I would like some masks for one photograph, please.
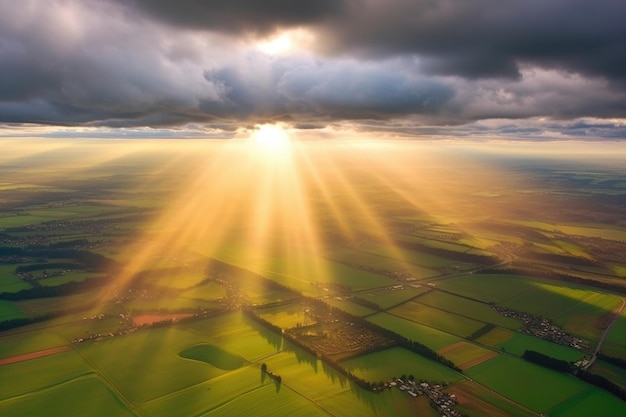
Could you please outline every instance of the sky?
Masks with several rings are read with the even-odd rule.
[[[329,135],[344,131],[410,138],[496,138],[539,141],[559,139],[626,140],[626,2],[613,0],[263,0],[19,0],[0,0],[0,137],[175,137],[228,138],[262,123],[281,123],[295,130]]]

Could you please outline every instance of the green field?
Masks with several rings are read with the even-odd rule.
[[[6,365],[0,367],[0,380],[3,381],[0,396],[2,400],[23,395],[32,392],[38,392],[42,389],[55,386],[75,379],[81,376],[92,374],[94,371],[75,351],[71,350],[53,355],[52,355]],[[0,409],[2,409],[2,404],[0,401]]]
[[[200,336],[174,327],[140,331],[126,336],[108,339],[93,344],[89,343],[79,345],[79,352],[91,366],[111,381],[130,402],[138,404],[182,388],[222,375],[225,371],[205,363],[183,359],[179,356],[180,352],[204,341]]]
[[[471,335],[477,330],[483,327],[485,323],[430,307],[411,301],[389,310],[389,313],[412,321],[462,337],[466,337]]]
[[[26,317],[23,311],[13,303],[9,301],[0,300],[0,321],[17,319]]]
[[[545,355],[569,362],[574,362],[585,356],[585,353],[570,347],[558,344],[522,333],[496,328],[475,340],[477,342],[488,345],[518,356],[522,356],[525,350],[531,350],[539,352]]]
[[[204,362],[217,368],[224,370],[232,370],[240,368],[244,364],[243,360],[213,345],[207,344],[200,344],[191,347],[180,352],[180,356],[183,358]]]
[[[402,288],[396,289],[388,289],[359,294],[359,297],[365,300],[375,303],[383,309],[387,309],[407,301],[419,295],[424,294],[429,291],[431,291],[431,288],[426,286],[415,287],[407,286],[403,286]]]
[[[621,416],[626,415],[626,403],[620,400],[607,392],[600,389],[590,388],[576,395],[555,407],[548,412],[551,417],[577,417],[600,416]]]
[[[590,387],[589,385],[570,376],[535,365],[518,358],[508,355],[501,355],[467,371],[467,375],[478,382],[527,407],[539,412],[544,412]],[[547,391],[550,395],[544,395]]]
[[[499,326],[515,330],[521,329],[522,325],[521,321],[502,316],[493,309],[489,305],[440,291],[433,291],[418,298],[417,302],[430,306],[488,323],[492,323]]]
[[[452,334],[399,317],[386,313],[378,313],[367,318],[367,320],[372,322],[384,328],[387,328],[410,340],[416,341],[434,350],[438,349],[461,340],[461,338]]]
[[[499,305],[505,301],[520,295],[533,288],[532,279],[526,277],[510,275],[490,274],[475,274],[464,276],[451,278],[437,282],[437,287],[454,293],[472,297],[484,302],[494,302]]]
[[[96,417],[127,416],[131,417],[135,415],[105,382],[94,376],[86,376],[45,388],[41,390],[11,399],[0,401],[0,405],[3,415],[14,416],[26,416],[53,415],[73,417],[81,417],[87,415]]]
[[[590,370],[592,373],[600,375],[620,386],[626,390],[626,369],[620,367],[604,361],[602,360],[595,360]]]
[[[358,376],[366,380],[374,382],[391,380],[392,377],[398,377],[413,374],[416,380],[424,379],[424,380],[445,382],[449,383],[461,380],[462,376],[449,368],[402,348],[392,348],[377,352],[367,354],[342,362],[342,365]]]

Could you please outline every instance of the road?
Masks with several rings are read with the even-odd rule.
[[[626,306],[626,299],[621,298],[622,303],[621,305],[615,314],[613,318],[606,328],[597,344],[595,349],[589,362],[583,369],[587,369],[594,363],[605,339],[609,332],[620,316]]]

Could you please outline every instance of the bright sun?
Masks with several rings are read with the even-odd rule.
[[[257,125],[251,136],[257,145],[263,148],[264,150],[274,152],[283,151],[289,147],[290,141],[289,133],[282,124],[265,124],[261,125]]]

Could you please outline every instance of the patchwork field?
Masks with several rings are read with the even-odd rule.
[[[464,337],[469,336],[479,329],[483,327],[485,323],[459,315],[423,305],[417,302],[410,301],[388,311],[389,313],[397,316],[459,336]]]

